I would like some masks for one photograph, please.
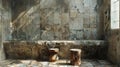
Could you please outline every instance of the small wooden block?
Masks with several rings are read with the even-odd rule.
[[[81,63],[81,49],[70,49],[70,64],[75,65],[80,65]]]
[[[49,51],[50,56],[49,54],[49,60],[50,62],[54,62],[58,60],[58,55],[59,49],[57,48],[50,48]]]

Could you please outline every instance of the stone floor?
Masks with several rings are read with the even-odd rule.
[[[0,67],[118,67],[116,65],[112,65],[112,64],[104,60],[90,60],[84,59],[86,60],[82,60],[82,64],[79,66],[73,66],[69,64],[69,61],[65,60],[60,60],[56,62],[52,63],[43,61],[29,60],[8,60],[0,61]]]

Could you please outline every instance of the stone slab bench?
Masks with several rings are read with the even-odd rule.
[[[48,59],[49,57],[49,48],[53,48],[51,47],[57,48],[59,49],[59,53],[58,54],[60,59],[68,59],[69,54],[70,54],[69,50],[74,48],[79,49],[81,49],[82,50],[81,57],[85,59],[105,59],[107,56],[107,52],[108,46],[106,42],[102,40],[87,40],[71,41],[67,41],[63,40],[65,41],[36,41],[32,42],[24,41],[5,41],[3,45],[4,45],[4,48],[7,60],[8,59],[30,59],[45,60],[50,60]]]

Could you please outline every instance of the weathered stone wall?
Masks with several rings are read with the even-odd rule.
[[[102,6],[100,8],[101,19],[102,19],[104,23],[103,27],[104,25],[104,30],[105,38],[108,42],[109,46],[108,47],[108,59],[112,62],[116,64],[120,64],[120,29],[112,30],[110,27],[110,23],[111,25],[110,19],[107,18],[111,16],[109,15],[110,16],[106,15],[106,12],[109,12],[111,10],[109,9],[111,4],[110,5],[110,0],[104,0]]]
[[[4,42],[4,47],[6,55],[7,58],[12,59],[31,59],[44,60],[48,60],[49,56],[49,48],[58,48],[60,50],[58,54],[59,54],[60,59],[68,59],[69,57],[69,49],[74,48],[82,49],[82,58],[93,59],[106,59],[107,55],[107,44],[103,41],[96,41],[98,40],[94,41],[95,40],[91,41],[84,40],[82,41],[44,41],[30,42],[20,41],[22,42],[18,41],[20,42],[15,41],[11,42],[7,41],[9,42]]]
[[[3,45],[3,41],[11,39],[10,38],[10,28],[11,14],[10,7],[7,1],[5,3],[5,0],[0,0],[0,60],[1,60],[5,59],[4,54]],[[3,4],[4,4],[4,5],[3,6]]]
[[[120,64],[120,30],[113,30],[112,29],[111,34],[108,39],[109,43],[108,56],[110,60],[114,63]]]
[[[12,22],[13,27],[12,31],[13,30],[12,36],[13,36],[12,40],[33,40],[31,41],[40,40],[78,40],[85,39],[85,40],[89,39],[93,40],[100,39],[101,35],[99,33],[99,23],[98,13],[96,12],[97,0],[61,0],[37,0],[34,2],[32,1],[34,4],[31,3],[31,0],[20,0],[20,2],[18,0],[14,1],[11,2],[15,4],[13,5],[15,9],[12,9],[12,15],[15,17],[12,17],[13,21]],[[17,3],[21,3],[22,4],[17,4]]]

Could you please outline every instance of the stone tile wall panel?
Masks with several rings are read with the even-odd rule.
[[[76,30],[74,31],[83,30],[87,28],[93,29],[92,28],[94,27],[97,31],[97,26],[94,26],[100,21],[96,21],[97,17],[97,12],[95,11],[95,7],[97,3],[96,0],[89,1],[87,0],[40,0],[39,3],[38,3],[34,5],[30,4],[32,6],[28,6],[26,3],[27,9],[25,11],[18,14],[17,14],[18,16],[16,20],[18,21],[13,21],[14,24],[15,23],[19,26],[16,26],[13,24],[13,27],[17,29],[18,33],[22,32],[26,35],[23,35],[26,39],[22,38],[22,33],[20,37],[20,33],[18,36],[14,31],[13,34],[16,34],[16,37],[12,37],[14,38],[10,40],[13,40],[30,40],[34,41],[39,40],[63,40],[69,40],[74,39],[72,35],[71,37],[72,32],[70,31]],[[74,35],[78,37],[77,40],[84,39],[82,34],[86,34],[83,31],[80,35],[80,33],[75,33]],[[96,31],[91,31],[96,34],[94,34],[92,35],[96,38],[94,39],[99,39],[96,37],[97,33]],[[45,35],[44,37],[43,35],[46,31],[50,33],[50,36]],[[89,39],[90,34],[87,35],[89,36],[85,35],[86,39]],[[18,17],[23,16],[20,18]],[[18,13],[17,11],[16,13]],[[22,10],[22,7],[21,8]]]

